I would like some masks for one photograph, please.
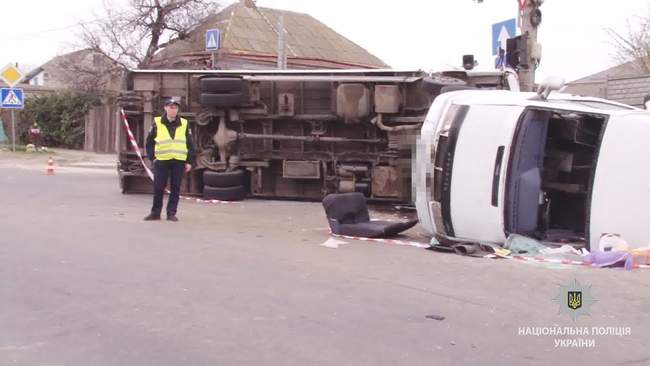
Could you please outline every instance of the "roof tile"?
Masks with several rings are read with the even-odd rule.
[[[326,60],[338,63],[358,64],[359,67],[388,67],[385,63],[361,47],[336,32],[310,15],[295,12],[265,8],[251,9],[240,3],[236,3],[209,18],[210,22],[199,27],[193,32],[199,34],[194,36],[190,34],[189,40],[176,42],[158,54],[158,58],[172,60],[189,52],[202,52],[204,48],[203,34],[205,30],[213,27],[226,28],[228,32],[223,47],[245,53],[257,54],[262,53],[274,55],[277,51],[277,36],[276,32],[280,15],[284,16],[284,26],[288,34],[287,42],[298,58],[313,58]]]

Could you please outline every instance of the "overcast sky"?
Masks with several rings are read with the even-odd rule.
[[[437,70],[460,66],[462,54],[474,53],[479,61],[479,68],[490,68],[494,62],[491,53],[491,24],[517,16],[517,0],[485,0],[482,5],[470,0],[410,0],[388,1],[362,0],[259,0],[257,5],[308,13],[377,56],[395,68]],[[548,75],[560,75],[571,81],[615,65],[614,51],[604,30],[609,27],[625,33],[628,19],[635,24],[636,16],[648,14],[649,0],[596,1],[592,0],[546,0],[542,7],[543,21],[539,31],[539,40],[543,48],[543,58],[537,81]],[[11,6],[3,7],[2,27],[3,35],[0,41],[0,66],[13,62],[37,66],[60,54],[74,50],[79,22],[92,20],[102,16],[104,0],[69,1],[22,0],[11,2]],[[232,0],[222,2],[226,7]],[[124,4],[126,0],[113,0]]]

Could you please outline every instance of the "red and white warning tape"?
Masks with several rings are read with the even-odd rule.
[[[418,248],[422,248],[425,249],[430,247],[432,245],[424,243],[412,241],[408,241],[392,239],[371,238],[363,237],[357,237],[351,236],[341,235],[330,233],[331,236],[341,238],[349,239],[353,240],[375,242],[389,244],[404,246],[410,246]]]
[[[186,196],[181,196],[180,198],[185,200],[189,200],[193,201],[197,203],[210,204],[232,204],[239,203],[241,202],[235,201],[231,201],[211,200],[207,200],[199,198],[190,197]]]
[[[584,261],[565,260],[559,259],[552,259],[541,257],[528,257],[524,256],[515,255],[511,256],[505,257],[506,258],[530,262],[538,262],[558,264],[587,266],[590,267],[591,263]]]
[[[120,114],[121,114],[123,123],[128,135],[129,140],[147,174],[153,182],[154,178],[153,174],[149,168],[145,163],[144,159],[141,152],[136,140],[131,130],[125,113],[123,109],[120,109]],[[181,199],[194,201],[198,203],[223,204],[239,203],[237,202],[226,201],[216,200],[207,200],[185,196],[180,196]],[[165,192],[169,194],[169,190],[166,189]]]
[[[587,261],[561,260],[563,259],[552,259],[541,257],[530,257],[515,255],[511,256],[493,256],[502,258],[519,260],[520,261],[542,263],[560,264],[569,265],[575,265],[589,267],[597,268],[597,266]],[[636,264],[631,268],[635,269],[642,268],[650,268],[650,265],[641,265]]]
[[[529,257],[517,255],[499,256],[492,254],[488,256],[488,258],[499,258],[512,259],[527,262],[546,263],[583,266],[593,268],[597,268],[597,266],[587,261],[580,261],[557,259],[552,259],[536,256],[538,257]],[[425,243],[413,241],[409,241],[389,239],[358,237],[334,234],[330,232],[330,236],[334,237],[355,240],[383,243],[396,245],[409,246],[426,249],[431,247],[431,245]],[[639,265],[635,264],[632,268],[634,269],[645,268],[650,268],[650,265]]]
[[[153,174],[149,168],[145,163],[139,147],[135,138],[131,130],[125,113],[123,109],[120,109],[120,113],[122,117],[122,120],[128,135],[129,140],[135,151],[139,159],[147,174],[152,181],[154,180]]]

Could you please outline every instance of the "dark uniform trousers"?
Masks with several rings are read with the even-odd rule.
[[[156,160],[154,163],[154,198],[151,213],[156,215],[160,215],[162,210],[164,193],[168,180],[170,183],[170,194],[167,206],[167,216],[172,216],[176,215],[179,200],[181,184],[185,168],[185,161],[175,160]]]

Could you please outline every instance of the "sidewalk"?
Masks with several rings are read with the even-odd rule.
[[[31,152],[19,151],[13,152],[9,150],[0,149],[0,165],[32,170],[37,169],[46,169],[47,161],[51,156],[53,158],[55,169],[63,171],[69,171],[65,168],[85,169],[94,170],[115,171],[117,162],[117,158],[115,154],[101,154],[85,151],[54,148],[50,148],[45,152]]]

